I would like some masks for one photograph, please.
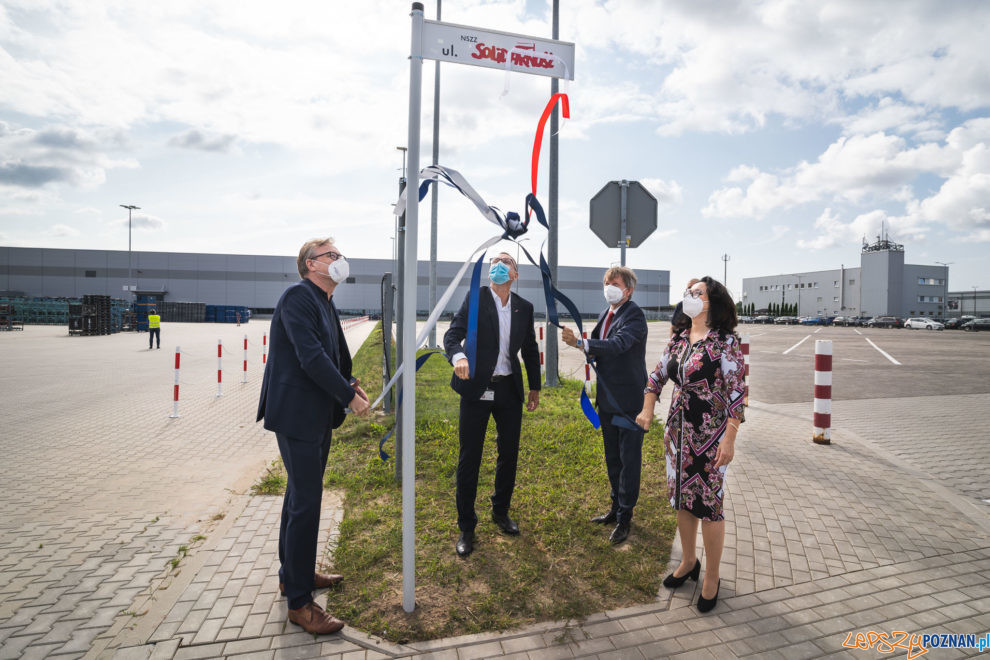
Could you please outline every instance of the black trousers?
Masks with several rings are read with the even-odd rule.
[[[639,495],[642,463],[642,445],[645,433],[641,431],[635,431],[615,426],[607,422],[612,416],[604,412],[601,416],[605,458],[607,471],[611,489],[611,510],[616,513],[618,523],[629,524]]]
[[[495,514],[507,514],[515,484],[522,414],[522,404],[511,378],[507,377],[494,382],[488,388],[494,390],[494,401],[471,401],[461,398],[459,420],[459,438],[460,450],[456,476],[456,496],[459,530],[467,532],[474,531],[478,521],[474,506],[476,498],[485,434],[490,417],[494,417],[497,433],[497,447],[498,453],[493,494],[491,498],[492,509]]]
[[[289,609],[298,609],[312,600],[313,580],[316,564],[317,543],[323,492],[323,477],[329,451],[331,435],[329,429],[322,443],[302,440],[276,433],[279,450],[288,475],[282,510],[278,551],[280,563],[279,578],[284,585]]]
[[[149,331],[149,349],[153,347],[154,340],[157,340],[157,344],[160,348],[160,328],[150,328]]]

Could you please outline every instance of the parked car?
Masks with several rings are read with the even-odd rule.
[[[838,326],[853,326],[860,325],[855,317],[842,316],[838,316],[833,319],[832,324]]]
[[[752,317],[744,315],[745,316],[739,316],[738,318],[738,322],[741,323],[752,323],[753,321]]]
[[[816,317],[806,317],[800,321],[802,325],[829,325],[830,321],[829,317],[818,316]]]
[[[904,327],[910,329],[944,330],[944,325],[933,320],[934,319],[918,318],[909,318],[904,323]]]
[[[754,317],[752,323],[763,324],[772,323],[772,318],[767,315],[759,315]]]
[[[963,324],[975,318],[975,317],[964,315],[963,316],[957,317],[950,319],[944,324],[946,329],[958,329]]]
[[[980,319],[974,319],[964,323],[959,327],[963,330],[968,331],[986,331],[990,330],[990,318],[982,318]]]
[[[774,321],[775,324],[779,324],[792,325],[798,323],[798,318],[791,316],[778,316]]]
[[[875,328],[898,328],[903,327],[903,321],[897,317],[887,316],[879,316],[871,318],[865,326]]]

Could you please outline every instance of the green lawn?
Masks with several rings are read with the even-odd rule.
[[[590,516],[608,510],[608,491],[601,437],[582,415],[578,400],[581,382],[568,380],[559,388],[543,390],[538,411],[524,414],[516,487],[510,514],[521,526],[521,536],[506,537],[491,523],[489,504],[496,458],[493,423],[489,425],[476,508],[479,517],[475,552],[465,560],[456,555],[455,473],[458,455],[457,422],[458,397],[449,387],[451,368],[442,356],[434,356],[417,376],[416,475],[416,611],[409,616],[401,609],[401,491],[394,479],[394,458],[385,463],[378,458],[377,444],[393,421],[379,412],[374,419],[349,418],[334,434],[324,485],[345,492],[345,509],[333,570],[347,576],[343,588],[329,593],[327,609],[354,627],[400,642],[503,629],[538,621],[574,618],[656,599],[675,530],[675,518],[665,499],[661,424],[655,424],[644,442],[642,488],[629,541],[615,548],[606,541],[610,529],[587,522]],[[355,358],[355,371],[372,397],[381,390],[381,327],[373,331]],[[394,454],[391,439],[386,450]]]

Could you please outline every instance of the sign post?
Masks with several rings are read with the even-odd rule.
[[[636,248],[657,229],[658,201],[643,185],[636,181],[621,180],[608,182],[590,201],[590,227],[606,246],[620,249],[620,263],[624,266],[626,262],[626,248]]]
[[[403,608],[407,613],[415,609],[415,404],[416,319],[418,210],[422,68],[424,58],[560,78],[573,79],[575,47],[573,43],[426,20],[422,2],[413,2],[411,13],[410,79],[407,147],[408,151],[407,195],[403,273],[402,308],[403,318],[401,360],[405,367],[400,384],[403,395],[400,420],[403,431],[402,464],[402,510]]]

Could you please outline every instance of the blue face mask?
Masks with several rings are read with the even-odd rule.
[[[510,279],[510,269],[506,264],[500,261],[491,266],[489,274],[490,281],[494,284],[503,284]]]

